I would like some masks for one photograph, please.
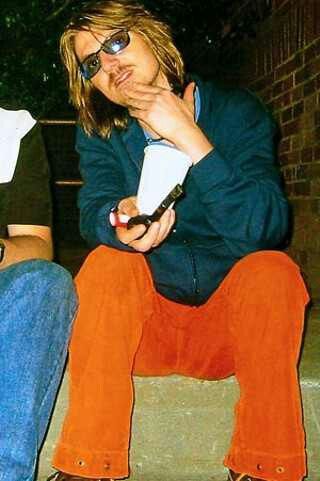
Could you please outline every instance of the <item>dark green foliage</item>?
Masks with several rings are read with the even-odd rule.
[[[27,108],[35,115],[40,117],[47,116],[73,115],[68,106],[65,76],[60,62],[58,50],[58,41],[63,28],[69,18],[72,5],[79,2],[64,0],[5,0],[6,4],[2,9],[0,20],[1,44],[3,51],[1,55],[0,100],[1,105]]]
[[[59,59],[58,47],[59,37],[73,10],[80,8],[84,2],[80,0],[6,0],[1,10],[0,22],[1,62],[0,93],[0,105],[28,108],[36,117],[54,117],[63,118],[75,116],[68,103],[65,75]],[[237,31],[237,21],[232,26],[229,21],[244,2],[240,0],[145,0],[144,5],[170,24],[177,44],[184,56],[188,69],[206,76],[213,76],[221,65],[221,50],[223,43],[223,31],[226,25],[232,30]],[[260,0],[260,3],[268,4],[268,0]]]

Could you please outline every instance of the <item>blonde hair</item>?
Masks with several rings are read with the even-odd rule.
[[[63,63],[68,73],[70,100],[78,112],[80,123],[89,136],[94,132],[104,137],[109,137],[113,127],[123,129],[127,126],[129,116],[126,108],[112,102],[93,86],[91,82],[83,78],[80,73],[79,64],[74,48],[74,37],[81,30],[104,30],[120,28],[125,28],[141,35],[152,50],[159,63],[161,69],[175,92],[181,91],[184,81],[184,64],[180,53],[174,45],[169,26],[155,17],[139,3],[134,0],[100,0],[89,4],[80,12],[74,16],[62,35],[60,42],[60,51]]]

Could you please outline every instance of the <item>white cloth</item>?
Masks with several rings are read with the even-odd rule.
[[[29,132],[36,123],[36,120],[32,117],[28,111],[24,110],[12,111],[0,108],[0,183],[6,183],[12,180],[15,170],[19,153],[21,139]]]

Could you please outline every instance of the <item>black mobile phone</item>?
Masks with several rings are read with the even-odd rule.
[[[183,189],[181,185],[177,184],[170,192],[165,198],[151,215],[141,214],[130,218],[127,224],[127,229],[129,229],[136,225],[143,224],[147,227],[149,227],[153,221],[154,222],[158,221],[167,208],[183,194]]]

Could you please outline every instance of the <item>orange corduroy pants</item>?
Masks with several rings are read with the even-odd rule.
[[[308,296],[298,268],[286,254],[274,251],[262,251],[248,255],[235,265],[209,300],[199,307],[182,305],[166,299],[155,291],[149,269],[142,255],[118,251],[101,245],[88,256],[77,277],[76,281],[80,302],[80,307],[73,331],[70,349],[70,401],[61,436],[54,455],[53,465],[61,471],[89,478],[122,478],[128,476],[128,455],[133,399],[132,374],[145,376],[177,374],[210,380],[217,380],[235,374],[240,388],[240,397],[235,410],[235,425],[230,449],[224,460],[225,465],[237,472],[272,481],[299,481],[305,474],[305,444],[297,369],[303,326],[304,312]]]

